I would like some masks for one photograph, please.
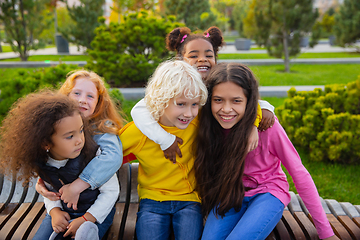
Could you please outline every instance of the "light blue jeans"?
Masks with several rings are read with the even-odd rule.
[[[203,221],[200,203],[189,201],[165,201],[161,202],[148,199],[142,199],[140,202],[139,211],[137,215],[136,232],[138,240],[164,240],[169,239],[172,227],[176,240],[196,240],[201,238],[203,226]]]
[[[246,197],[243,199],[242,206],[239,212],[237,212],[233,209],[227,212],[223,218],[214,214],[214,208],[210,213],[207,219],[202,237],[203,240],[219,240],[223,239],[230,240],[238,239],[245,240],[256,240],[265,239],[270,234],[281,218],[284,209],[284,205],[280,200],[269,193],[261,193],[263,194],[258,194],[251,197]]]
[[[41,224],[33,239],[34,240],[45,240],[49,239],[50,235],[52,234],[53,230],[51,222],[51,216],[47,213]],[[102,238],[105,234],[111,225],[112,224],[114,215],[116,210],[115,207],[114,207],[102,223],[100,224],[96,222],[95,224],[97,225],[99,232],[98,231],[99,237],[99,239],[103,239]],[[85,214],[83,213],[69,213],[71,219],[78,218],[76,217],[80,217]]]

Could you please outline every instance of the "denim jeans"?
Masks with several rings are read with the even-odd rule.
[[[51,216],[47,213],[41,224],[33,239],[34,240],[48,240],[53,231],[52,225],[51,222]],[[99,232],[99,239],[101,239],[105,234],[111,225],[113,221],[113,219],[115,212],[115,207],[114,207],[102,223],[100,224],[96,222],[95,224],[97,225]],[[78,217],[80,217],[85,214],[83,213],[69,213],[71,219],[74,219]]]
[[[148,199],[142,199],[140,202],[139,211],[137,215],[136,232],[138,240],[164,240],[168,239],[173,228],[174,235],[176,240],[195,240],[200,239],[203,227],[203,221],[200,203],[189,201],[163,201],[161,202]]]
[[[233,208],[228,211],[223,218],[214,214],[214,208],[210,213],[206,221],[206,222],[202,238],[204,240],[212,240],[210,239],[219,240],[223,239],[230,240],[236,239],[247,240],[257,240],[264,239],[269,235],[281,218],[284,208],[284,204],[270,193],[262,193],[249,197],[245,197],[242,203],[242,207],[238,213]]]

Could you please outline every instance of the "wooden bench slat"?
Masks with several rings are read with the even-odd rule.
[[[317,231],[315,227],[308,217],[306,215],[304,212],[295,212],[294,215],[295,218],[298,222],[300,226],[305,234],[307,239],[316,240],[320,239],[319,238]]]
[[[356,217],[352,218],[352,219],[356,225],[360,228],[360,217]]]
[[[123,240],[133,240],[135,236],[135,228],[137,215],[139,204],[137,203],[131,203],[129,207],[128,217],[127,218],[124,231],[124,235]]]
[[[28,239],[32,239],[36,233],[40,226],[42,222],[46,215],[46,208],[43,213],[41,215],[38,220],[30,231],[28,238]]]
[[[339,223],[340,221],[349,233],[351,235],[352,239],[360,239],[360,230],[354,222],[347,216],[338,216]]]
[[[290,235],[283,221],[283,219],[281,219],[276,226],[275,229],[274,229],[278,236],[278,239],[282,240],[291,239]]]
[[[15,232],[16,228],[20,225],[21,222],[25,217],[30,210],[32,206],[31,207],[31,203],[22,203],[16,211],[11,217],[0,231],[0,236],[3,237],[7,236],[6,237],[5,239],[10,239],[11,235]]]
[[[115,240],[120,239],[120,228],[122,217],[124,213],[124,209],[125,203],[116,203],[116,211],[113,220],[113,222],[108,232],[106,240]]]
[[[45,210],[45,206],[43,202],[36,202],[31,209],[19,226],[17,228],[13,235],[12,239],[16,240],[25,239],[29,239],[27,238],[29,234],[39,220],[39,219],[43,214]]]
[[[265,240],[277,240],[276,234],[274,232],[273,230]]]
[[[291,211],[285,210],[284,210],[282,218],[284,223],[290,234],[293,239],[298,240],[302,239],[300,240],[306,239],[304,234],[301,228],[298,223],[290,212]]]
[[[352,239],[350,235],[346,229],[344,227],[333,214],[326,214],[330,224],[333,229],[334,233],[341,239],[344,240],[348,240]]]

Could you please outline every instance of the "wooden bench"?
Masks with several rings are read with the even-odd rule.
[[[42,197],[35,192],[34,187],[24,188],[14,181],[9,184],[4,184],[7,180],[0,178],[0,239],[31,239],[37,230],[45,214],[44,204],[42,202]],[[121,189],[119,199],[116,204],[116,211],[113,223],[107,234],[103,239],[119,239],[130,240],[135,238],[135,232],[136,214],[138,210],[139,201],[137,190],[138,163],[125,163],[118,172]],[[319,239],[311,217],[300,197],[292,192],[292,196],[291,201],[284,211],[282,219],[267,238],[267,240]],[[336,234],[340,239],[360,239],[360,206],[355,206],[349,203],[340,203],[334,200],[321,200],[330,223]]]

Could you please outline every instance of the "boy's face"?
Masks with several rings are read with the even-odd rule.
[[[48,145],[44,148],[49,149],[49,153],[52,158],[56,160],[62,160],[70,158],[75,158],[80,155],[80,154],[85,142],[83,128],[83,122],[81,117],[79,113],[74,113],[73,116],[69,116],[61,119],[55,126],[55,133],[51,136],[52,144]]]
[[[159,122],[163,125],[172,127],[176,127],[180,129],[186,129],[190,122],[197,116],[199,108],[200,97],[195,98],[191,99],[186,98],[182,93],[181,95],[175,98],[170,99],[169,106],[165,109],[164,114],[160,117]]]

